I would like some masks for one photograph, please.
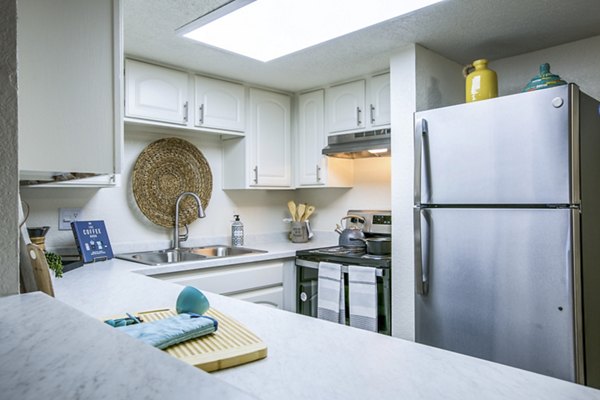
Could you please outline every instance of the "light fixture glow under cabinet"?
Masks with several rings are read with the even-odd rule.
[[[381,148],[379,149],[372,149],[368,150],[369,153],[374,154],[380,154],[388,152],[388,149],[386,148]]]
[[[177,34],[209,45],[265,62],[272,60],[399,16],[436,3],[443,0],[252,0],[235,0],[177,29]]]

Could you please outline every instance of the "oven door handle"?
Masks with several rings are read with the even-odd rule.
[[[295,264],[297,266],[315,269],[318,269],[319,264],[318,262],[303,260],[305,259],[296,258]],[[384,273],[384,269],[382,268],[373,267],[369,266],[363,266],[366,268],[374,268],[376,271],[376,276],[379,277],[383,277]],[[341,269],[343,273],[348,273],[348,265],[339,263],[338,264],[342,265]]]

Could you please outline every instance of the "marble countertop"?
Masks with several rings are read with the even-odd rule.
[[[254,399],[254,397],[217,378],[179,361],[165,353],[119,332],[105,324],[70,307],[40,292],[0,298],[0,398],[20,400],[39,399],[194,399],[202,398],[219,399]]]
[[[232,386],[261,399],[363,399],[368,398],[391,399],[600,399],[600,391],[564,381],[391,337],[254,304],[206,292],[212,306],[240,322],[260,337],[268,345],[268,355],[265,359],[210,374],[188,368],[177,360],[161,361],[160,371],[166,381],[181,382],[179,370],[185,370],[185,381],[200,386],[211,377],[224,384],[223,395],[207,398],[234,398],[238,393],[228,392]],[[119,313],[173,307],[182,286],[145,276],[142,265],[119,260],[110,260],[88,265],[65,274],[64,278],[55,280],[56,299],[92,317],[100,317]],[[140,360],[131,374],[149,376],[156,374],[158,350],[140,344],[134,348]],[[243,260],[247,262],[265,260],[261,257],[288,258],[301,246],[280,242],[258,246],[269,251],[270,255],[252,256]],[[60,317],[60,325],[70,326],[75,311],[61,305],[51,318],[44,318],[38,325],[48,334]],[[112,352],[92,358],[87,369],[94,372],[113,364]],[[95,379],[92,372],[85,373],[69,363],[61,363],[56,369],[84,380]],[[108,341],[124,335],[106,329],[101,322],[89,318],[90,330],[97,326],[97,335],[106,336]],[[23,336],[21,340],[40,347],[41,335],[28,336],[27,330],[7,336]],[[77,351],[63,345],[51,351],[70,357]],[[85,332],[71,331],[79,342],[93,344]],[[30,359],[28,365],[51,368],[47,361]],[[3,364],[8,364],[6,345],[2,339],[0,346]],[[124,385],[128,375],[114,377],[116,385]],[[77,390],[64,385],[65,398],[73,397],[68,390]],[[0,390],[9,376],[1,372]],[[158,393],[146,398],[166,398]],[[324,244],[312,243],[305,247],[318,247]],[[1,305],[14,299],[0,299]],[[12,374],[14,378],[26,370]]]

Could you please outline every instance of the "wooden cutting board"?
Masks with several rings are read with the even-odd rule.
[[[38,290],[43,292],[53,297],[54,297],[54,292],[51,278],[48,264],[45,257],[44,251],[39,247],[32,243],[26,244],[26,246],[32,268],[35,281]]]
[[[237,321],[214,309],[210,308],[204,315],[215,318],[218,322],[218,329],[214,333],[171,346],[164,350],[169,354],[187,363],[195,366],[207,372],[215,371],[247,363],[267,357],[267,346],[255,335]],[[144,322],[154,321],[177,315],[175,310],[165,309],[135,313],[137,317],[141,317]]]

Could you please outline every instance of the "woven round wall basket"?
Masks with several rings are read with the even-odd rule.
[[[205,211],[209,203],[212,192],[212,175],[209,164],[200,150],[191,143],[185,140],[177,138],[168,138],[155,141],[146,147],[140,154],[134,166],[132,177],[133,194],[136,202],[142,213],[152,222],[163,227],[172,228],[175,224],[175,206],[177,198],[182,192],[192,192],[198,195]],[[195,201],[192,196],[186,196],[180,201],[179,226],[188,225],[198,218],[198,209]]]

